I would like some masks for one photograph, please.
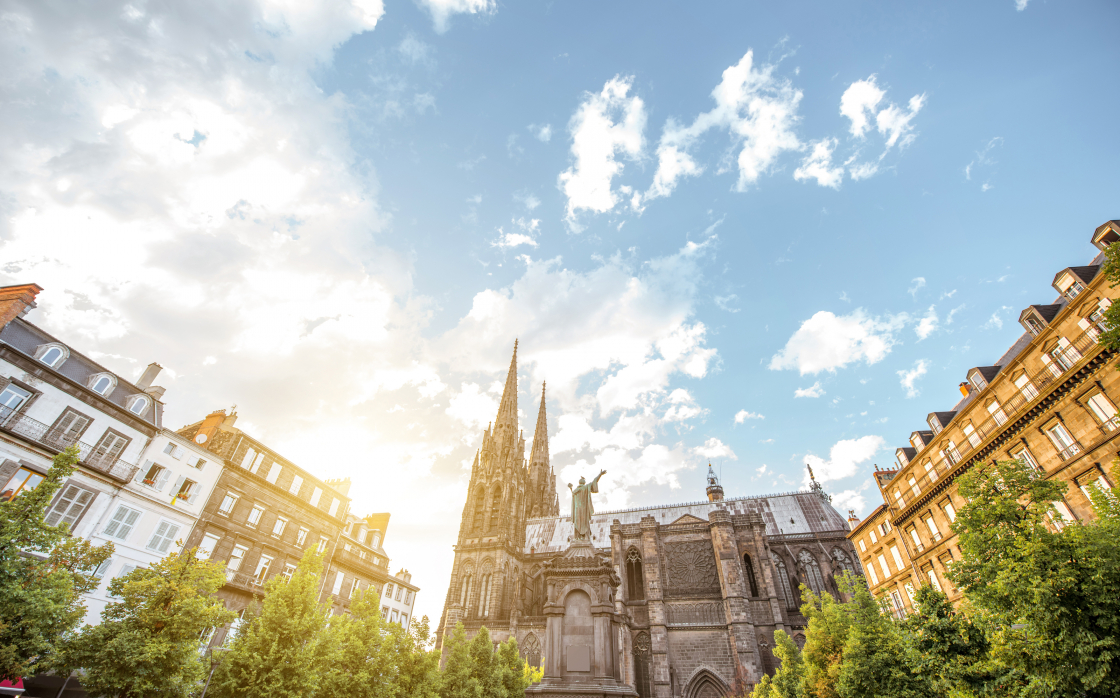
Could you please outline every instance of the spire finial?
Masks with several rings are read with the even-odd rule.
[[[533,443],[530,459],[530,463],[534,464],[540,461],[545,462],[549,462],[547,422],[545,395],[545,387],[542,383],[541,401],[539,408]]]

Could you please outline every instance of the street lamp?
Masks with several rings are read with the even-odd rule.
[[[215,655],[214,652],[225,652],[229,650],[229,648],[220,646],[208,648],[207,652],[210,657],[210,661],[211,665],[209,674],[207,680],[200,698],[205,698],[213,674],[216,667],[220,661],[220,655]]]

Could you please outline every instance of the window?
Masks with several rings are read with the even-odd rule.
[[[869,534],[872,545],[876,544],[878,541],[878,539],[874,530],[873,530],[869,532]]]
[[[164,485],[170,474],[170,471],[161,466],[148,461],[150,465],[142,479],[142,484],[160,490]]]
[[[336,572],[333,588],[331,593],[336,596],[340,595],[342,586],[344,581],[344,573],[340,570]]]
[[[231,553],[227,566],[227,572],[232,574],[238,572],[248,551],[248,547],[241,545],[235,545]]]
[[[824,592],[824,584],[820,569],[817,561],[807,550],[801,550],[798,555],[798,560],[805,573],[809,586],[815,593],[820,594]]]
[[[903,506],[903,497],[899,489],[895,487],[894,495],[899,506]]]
[[[164,520],[159,523],[155,532],[147,545],[147,549],[153,551],[165,554],[168,550],[172,542],[174,542],[181,526],[168,521]]]
[[[94,449],[89,459],[93,463],[97,464],[110,465],[116,462],[125,448],[131,440],[113,431],[107,431]]]
[[[997,425],[1004,425],[1007,421],[1007,417],[998,401],[993,401],[988,404],[987,409]]]
[[[975,448],[979,446],[981,442],[980,435],[975,430],[972,424],[969,424],[964,427],[963,431],[971,447]]]
[[[226,493],[218,510],[218,512],[224,515],[229,516],[233,510],[234,507],[239,498],[238,495],[231,493]]]
[[[263,584],[267,578],[268,574],[273,558],[262,554],[259,559],[256,569],[254,573],[254,578],[258,584]]]
[[[640,600],[644,600],[644,572],[642,566],[642,560],[640,555],[636,549],[631,548],[628,552],[626,566],[628,600],[633,601]]]
[[[1025,372],[1015,379],[1014,383],[1022,395],[1028,402],[1036,398],[1039,394],[1029,379],[1029,377]]]
[[[402,587],[398,586],[396,591],[395,598],[396,601],[401,601],[403,589]]]
[[[241,467],[247,470],[251,469],[256,453],[254,449],[250,447],[246,452],[241,463]]]
[[[69,526],[73,525],[94,499],[95,493],[74,485],[67,485],[64,489],[62,494],[48,512],[45,518],[45,523],[50,526],[65,524]]]
[[[923,467],[929,478],[931,483],[937,481],[937,476],[936,471],[932,463],[928,461],[924,463]]]
[[[399,618],[399,614],[397,610],[393,609],[391,612],[391,622],[396,623],[397,623]]]
[[[861,552],[866,552],[866,546],[863,539],[861,539],[858,541]]]
[[[0,407],[6,408],[12,411],[18,410],[31,396],[30,392],[10,383],[0,394]]]
[[[175,496],[176,499],[179,499],[190,502],[193,489],[197,483],[190,480],[181,478],[182,481]]]
[[[121,541],[125,541],[135,526],[137,521],[141,515],[140,511],[124,505],[119,505],[111,520],[107,524],[103,532],[105,536],[117,539]]]
[[[922,441],[918,434],[913,434],[910,440],[913,446],[916,450],[920,452],[924,446]]]
[[[387,619],[389,616],[389,607],[387,606],[383,606],[381,610],[383,619]]]
[[[376,548],[379,547],[381,538],[381,533],[378,529],[370,532],[369,538],[370,542],[369,543],[370,547]]]
[[[941,540],[941,535],[931,514],[926,514],[925,522],[932,538],[935,542]]]
[[[216,546],[220,540],[220,537],[211,533],[204,534],[204,536],[202,541],[198,544],[196,555],[203,559],[209,559],[212,555]]]
[[[340,502],[337,498],[333,499],[328,513],[332,516],[336,516],[339,508]]]
[[[1059,458],[1064,461],[1081,452],[1079,445],[1073,439],[1061,422],[1055,424],[1046,430],[1055,447],[1059,452]]]
[[[352,581],[352,585],[348,595],[352,599],[356,593],[360,590],[360,580],[356,578]]]
[[[303,478],[297,474],[293,479],[291,484],[289,488],[289,492],[294,495],[298,496],[303,482]]]
[[[113,381],[109,376],[103,375],[96,378],[91,386],[91,389],[98,394],[105,395],[113,386]]]
[[[981,391],[987,387],[987,383],[978,370],[970,375],[969,379],[977,391]]]
[[[60,448],[64,448],[74,444],[83,433],[92,420],[88,417],[68,408],[52,427],[45,438],[48,442]]]
[[[891,600],[893,614],[901,620],[907,615],[900,594],[897,589],[892,589],[889,594],[890,602]]]
[[[878,524],[877,528],[881,536],[885,536],[892,530],[889,522],[885,520],[879,524]]]
[[[205,459],[199,458],[195,459],[193,458],[187,463],[192,467],[201,471],[204,467],[206,463]]]
[[[924,548],[923,544],[922,544],[916,528],[912,526],[913,527],[908,528],[907,532],[910,536],[918,552],[922,552]]]
[[[938,591],[941,592],[942,588],[934,570],[932,566],[926,568],[926,572],[931,585]]]
[[[1011,454],[1013,458],[1024,461],[1028,465],[1036,471],[1043,472],[1037,461],[1031,453],[1025,446],[1018,451]]]
[[[903,571],[905,567],[899,550],[896,545],[890,545],[890,551],[895,562],[896,568],[899,572]]]
[[[1116,429],[1116,424],[1113,418],[1117,415],[1117,410],[1104,394],[1098,392],[1092,396],[1086,401],[1086,405],[1098,420],[1110,431]]]
[[[1074,280],[1065,293],[1066,297],[1071,300],[1081,293],[1085,288],[1080,281]]]
[[[917,485],[916,480],[912,475],[908,480],[908,483],[912,492],[917,497],[920,493],[920,489]]]
[[[1025,319],[1028,331],[1034,336],[1037,337],[1044,329],[1040,321],[1035,316],[1027,316]]]
[[[751,598],[752,597],[758,597],[758,591],[757,584],[752,562],[749,554],[744,554],[743,558],[744,568],[747,583]]]
[[[931,426],[931,428],[934,434],[935,435],[939,434],[943,428],[939,420],[936,416],[931,416],[927,419],[927,423]]]
[[[322,495],[322,489],[318,487],[315,487],[310,500],[310,504],[317,507]]]
[[[1068,348],[1062,346],[1061,341],[1060,344],[1050,351],[1049,356],[1055,366],[1060,367],[1059,374],[1072,367],[1073,363],[1080,357],[1074,358],[1075,355],[1072,350],[1072,347]]]
[[[404,603],[407,605],[411,605],[413,596],[413,592],[411,591],[407,591],[405,597]]]
[[[112,558],[111,558],[104,561],[94,570],[93,575],[94,578],[99,580],[104,578],[112,564]]]
[[[880,582],[876,573],[873,563],[869,563],[864,565],[872,581],[873,585],[878,585]]]
[[[384,598],[391,600],[394,587],[392,584],[387,584],[384,591]]]
[[[45,351],[40,358],[41,362],[53,368],[57,367],[65,357],[65,353],[62,348],[56,346],[52,346]]]
[[[317,552],[324,553],[330,543],[330,539],[326,536],[321,535],[319,543],[317,547]]]
[[[267,481],[272,484],[275,484],[282,470],[282,466],[278,462],[273,462],[270,467],[269,472],[266,478]]]
[[[147,398],[138,396],[133,398],[128,408],[130,412],[140,416],[144,414],[148,406],[148,402]]]
[[[402,626],[407,627],[408,625],[408,615],[402,612],[400,622]]]
[[[170,442],[163,448],[163,453],[169,455],[178,460],[181,460],[184,450],[175,444]]]
[[[272,535],[273,536],[278,538],[282,536],[289,520],[281,516],[278,516],[273,528]]]
[[[44,479],[43,476],[26,468],[20,468],[9,481],[2,492],[0,492],[0,501],[10,501],[23,492],[33,490]]]
[[[1057,500],[1051,504],[1060,515],[1063,521],[1070,522],[1075,521],[1076,517],[1072,513],[1063,500]]]
[[[942,508],[950,522],[954,522],[956,515],[955,508],[951,500],[947,499],[940,504]]]
[[[284,570],[280,574],[288,581],[290,581],[296,570],[296,565],[292,563],[286,563]]]
[[[877,558],[884,577],[884,579],[890,579],[891,573],[887,561],[884,555],[880,554],[877,557]]]
[[[777,554],[772,552],[771,555],[772,563],[775,569],[779,587],[786,603],[786,608],[791,610],[798,608],[797,599],[793,594],[787,569],[783,561]]]
[[[299,546],[303,546],[306,542],[307,537],[309,533],[309,529],[301,526],[297,534],[296,544]]]
[[[259,524],[264,512],[264,508],[259,505],[254,505],[247,519],[247,525],[254,528]]]

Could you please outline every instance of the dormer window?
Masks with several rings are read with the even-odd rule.
[[[1038,319],[1032,316],[1028,316],[1025,320],[1028,330],[1032,335],[1037,337],[1043,331],[1043,326],[1038,320]]]
[[[1066,297],[1071,300],[1081,293],[1085,288],[1081,282],[1074,280],[1073,282],[1065,292]]]
[[[935,435],[941,431],[943,427],[938,419],[935,415],[930,415],[927,420],[928,423],[931,427]]]
[[[138,416],[143,416],[146,412],[149,406],[149,399],[143,396],[134,396],[131,400],[128,406],[129,411]]]
[[[103,396],[109,394],[115,385],[115,378],[109,374],[101,373],[91,377],[88,384],[91,390]]]
[[[65,360],[68,356],[68,351],[64,346],[56,344],[52,344],[41,347],[37,358],[46,365],[52,368],[58,368]]]
[[[987,382],[979,371],[974,371],[968,378],[977,391],[981,391],[987,387]]]
[[[916,451],[921,451],[924,446],[924,444],[919,434],[915,432],[911,437],[910,441],[912,445]]]

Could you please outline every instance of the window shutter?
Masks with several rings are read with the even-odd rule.
[[[170,545],[175,541],[180,527],[173,524],[168,527],[165,537],[159,548],[160,553],[166,553]]]
[[[147,547],[152,550],[156,550],[163,541],[165,535],[170,524],[168,521],[162,521],[157,528],[152,537]]]
[[[103,534],[109,537],[115,537],[118,530],[121,526],[128,511],[126,507],[120,505],[110,521],[106,526]]]
[[[156,480],[154,487],[157,491],[163,491],[163,487],[164,487],[171,474],[168,469],[164,468],[160,472]]]
[[[184,482],[185,478],[184,476],[180,475],[177,479],[173,487],[170,491],[171,493],[176,494],[179,492],[183,482]]]
[[[126,510],[127,514],[118,537],[123,540],[129,535],[140,515],[139,510]]]

